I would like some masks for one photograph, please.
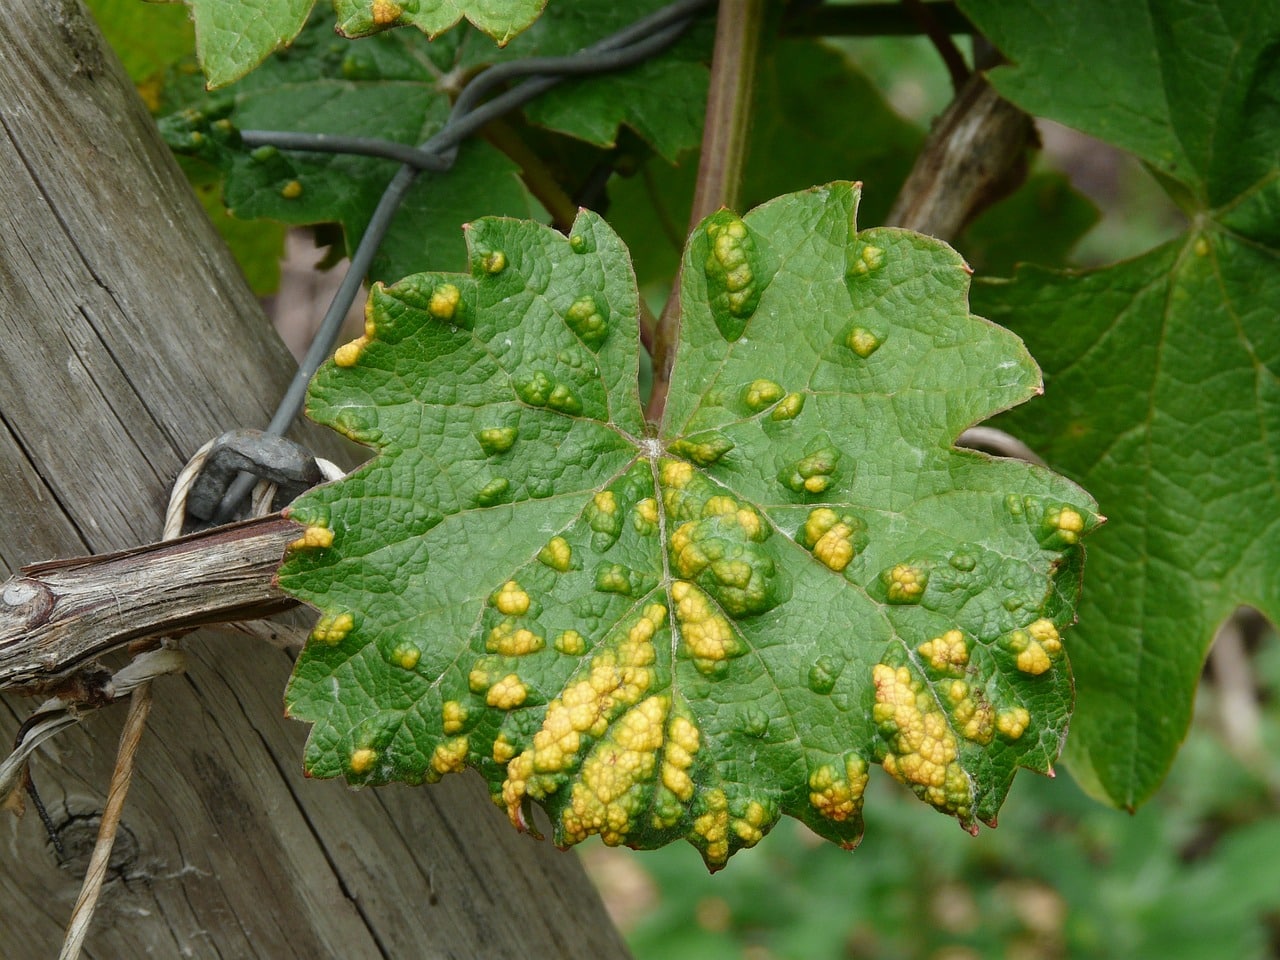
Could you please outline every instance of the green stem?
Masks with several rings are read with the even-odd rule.
[[[767,0],[720,0],[701,154],[690,220],[690,231],[708,215],[723,207],[733,208],[737,204],[748,140],[748,131],[753,108],[753,91]],[[671,293],[653,335],[654,386],[645,414],[648,421],[656,424],[662,420],[679,335],[681,274],[677,273]]]

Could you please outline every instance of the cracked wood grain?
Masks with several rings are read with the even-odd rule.
[[[0,211],[7,227],[0,257],[0,561],[6,572],[41,559],[129,548],[156,538],[170,482],[197,446],[229,428],[265,424],[294,367],[159,138],[142,104],[77,0],[8,0],[0,26]],[[87,942],[86,956],[429,958],[618,957],[627,953],[575,858],[513,833],[473,776],[451,777],[429,789],[349,790],[341,784],[309,782],[300,773],[305,726],[283,718],[281,699],[291,660],[281,649],[243,637],[198,631],[185,639],[188,672],[156,681],[154,706],[106,889]],[[8,960],[54,956],[81,879],[75,862],[60,868],[35,817],[17,820],[0,818],[0,952]],[[122,710],[99,710],[34,760],[33,774],[66,838],[90,842],[112,766]],[[0,737],[10,739],[35,702],[8,694],[0,711]],[[315,428],[300,428],[296,438],[322,455],[342,460],[342,449]],[[65,582],[91,568],[73,565],[33,571]],[[105,562],[138,563],[138,553]]]

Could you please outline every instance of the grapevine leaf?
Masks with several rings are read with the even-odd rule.
[[[247,75],[275,51],[290,44],[301,31],[317,0],[185,0],[195,24],[197,53],[210,89],[221,88]],[[547,0],[476,0],[470,3],[453,0],[333,0],[338,32],[347,37],[361,37],[400,26],[413,25],[433,38],[456,24],[464,17],[503,46],[538,17]],[[332,14],[318,14],[332,34]]]
[[[211,89],[225,86],[250,72],[271,53],[293,40],[302,28],[316,0],[265,0],[249,4],[241,0],[186,0],[195,23],[197,55]]]
[[[1026,462],[998,460],[951,446],[964,427],[1037,392],[1038,372],[1016,337],[968,313],[964,262],[941,242],[893,229],[854,230],[857,187],[835,184],[771,202],[741,219],[723,210],[694,231],[684,262],[683,326],[667,410],[656,435],[645,427],[636,389],[638,295],[624,246],[599,217],[583,211],[568,238],[534,223],[486,219],[468,228],[471,275],[421,274],[373,291],[366,334],[340,349],[312,383],[309,414],[380,453],[346,480],[311,491],[290,509],[306,529],[281,570],[281,586],[322,611],[286,693],[289,714],[314,723],[304,759],[309,773],[359,784],[429,780],[474,765],[517,827],[527,827],[531,801],[546,807],[561,845],[592,836],[643,848],[687,838],[714,870],[788,814],[847,847],[861,838],[861,794],[874,761],[969,829],[994,820],[1018,765],[1047,771],[1064,738],[1072,685],[1058,630],[1071,621],[1082,556],[1079,538],[1097,523],[1091,499],[1071,483]]]
[[[537,19],[548,0],[476,0],[472,2],[458,2],[454,0],[434,0],[424,3],[395,0],[333,0],[338,17],[338,32],[349,38],[363,37],[395,27],[412,25],[433,38],[457,24],[463,17],[503,46]]]
[[[334,36],[322,18],[316,18],[290,47],[231,89],[165,119],[160,125],[171,148],[215,164],[225,174],[223,200],[236,218],[264,218],[297,225],[336,222],[344,228],[348,251],[354,250],[398,164],[393,161],[350,155],[284,152],[268,146],[250,150],[241,145],[238,130],[255,128],[382,138],[417,145],[445,125],[450,103],[443,84],[456,48],[443,41],[432,45],[413,32],[395,32],[353,42]],[[455,166],[446,173],[421,172],[401,205],[370,272],[373,277],[395,277],[460,261],[465,252],[455,224],[486,214],[531,216],[540,209],[520,182],[516,166],[486,142],[473,138],[462,145]]]
[[[695,24],[665,52],[627,70],[567,80],[523,107],[525,116],[532,123],[602,147],[614,147],[620,127],[628,126],[670,163],[701,141],[709,77],[705,63],[710,59],[712,36],[709,19]],[[567,56],[591,45],[666,5],[664,0],[581,0],[572,4],[558,4],[499,55],[470,38],[463,40],[459,65],[468,69],[520,57]]]
[[[974,294],[981,310],[1020,331],[1045,366],[1050,401],[1034,416],[1014,413],[1008,424],[1058,467],[1096,492],[1113,522],[1096,543],[1092,583],[1081,607],[1081,640],[1073,657],[1080,696],[1068,756],[1072,770],[1092,792],[1126,808],[1142,803],[1161,782],[1188,727],[1196,684],[1217,624],[1245,603],[1280,623],[1280,579],[1277,390],[1280,350],[1277,334],[1280,172],[1280,7],[1159,0],[1148,4],[1080,3],[1055,7],[1051,18],[1019,1],[965,5],[968,13],[1014,64],[992,72],[992,82],[1019,104],[1125,147],[1146,161],[1192,220],[1184,236],[1137,259],[1085,274],[1058,274],[1031,268]]]

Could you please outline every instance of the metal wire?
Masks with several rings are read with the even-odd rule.
[[[386,188],[352,256],[350,264],[308,350],[264,433],[282,436],[302,410],[309,381],[335,347],[343,320],[356,298],[376,252],[404,198],[420,170],[443,172],[453,165],[459,144],[490,121],[537,97],[567,78],[610,72],[643,63],[675,42],[687,29],[696,13],[711,4],[711,0],[678,0],[572,56],[531,57],[492,66],[478,74],[460,93],[444,126],[418,147],[366,138],[250,130],[241,132],[244,143],[250,146],[270,145],[285,149],[379,156],[398,160],[403,163]],[[252,474],[240,474],[227,489],[214,519],[217,524],[229,520],[256,481]],[[516,86],[486,101],[488,94],[517,78],[525,78]]]

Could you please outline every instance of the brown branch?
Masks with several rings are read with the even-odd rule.
[[[929,38],[946,66],[952,82],[953,89],[958,92],[969,78],[971,72],[963,55],[952,39],[950,33],[942,24],[928,4],[920,0],[902,0],[903,7],[920,28],[922,33]]]
[[[96,658],[133,640],[180,632],[202,625],[261,617],[296,605],[279,588],[274,579],[287,545],[299,536],[301,526],[278,514],[110,554],[36,564],[0,585],[0,690],[48,694],[77,688],[76,672],[93,665]],[[92,694],[85,689],[74,694],[80,699]]]
[[[886,221],[890,223],[950,241],[978,214],[1015,190],[1026,177],[1028,148],[1037,143],[1032,117],[999,96],[980,73],[974,73],[936,122]]]

